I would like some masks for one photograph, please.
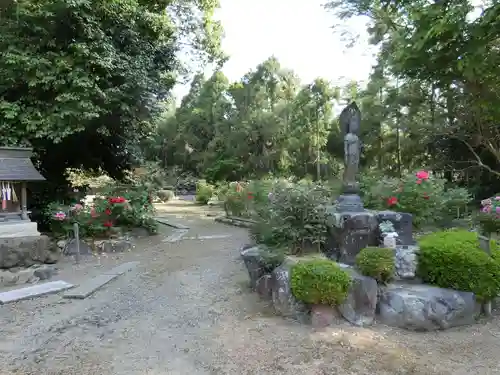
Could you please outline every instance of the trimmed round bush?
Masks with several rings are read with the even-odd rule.
[[[196,185],[196,198],[195,196],[196,202],[197,202],[204,205],[208,204],[208,202],[212,197],[214,193],[214,187],[206,182],[205,180],[199,180]]]
[[[356,267],[362,274],[373,278],[380,283],[386,284],[392,280],[394,276],[395,269],[394,250],[389,248],[370,247],[362,249],[356,257]]]
[[[301,261],[291,267],[291,286],[292,294],[299,300],[309,304],[325,304],[333,306],[341,304],[345,299],[352,281],[351,277],[348,272],[341,269],[335,262],[324,259],[316,259],[318,260]]]
[[[500,291],[500,263],[495,258],[490,256],[479,248],[477,234],[466,230],[451,230],[432,233],[423,237],[419,241],[420,248],[417,274],[424,282],[444,288],[451,288],[457,290],[474,292],[479,301],[488,301],[496,297]]]

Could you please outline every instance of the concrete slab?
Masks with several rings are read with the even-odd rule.
[[[114,274],[104,274],[95,277],[81,284],[77,287],[70,291],[66,292],[63,296],[63,298],[74,299],[84,299],[88,297],[105,285],[119,276],[120,275]]]
[[[167,242],[172,243],[177,242],[182,239],[182,237],[188,233],[188,230],[183,230],[179,229],[179,230],[174,231],[174,233],[169,236],[162,241],[163,242]]]
[[[34,285],[29,287],[22,288],[0,293],[0,304],[4,304],[23,300],[67,290],[74,287],[74,285],[61,280],[53,281],[41,284]]]
[[[188,237],[184,237],[185,240],[199,240],[216,239],[220,239],[229,238],[232,236],[228,234],[222,234],[220,235],[210,235],[202,236]]]
[[[177,229],[189,229],[189,227],[179,223],[175,223],[166,218],[158,217],[154,219],[160,223],[165,225],[170,226]]]
[[[129,271],[130,271],[138,266],[140,262],[136,261],[132,262],[128,262],[120,265],[104,273],[106,275],[121,275]]]

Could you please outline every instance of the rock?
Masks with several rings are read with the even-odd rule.
[[[76,241],[73,239],[68,242],[67,243],[65,248],[64,249],[63,254],[68,256],[77,254],[77,245]],[[80,255],[91,255],[93,252],[91,247],[86,243],[80,240],[79,243],[79,251]]]
[[[3,238],[0,239],[0,268],[23,267],[29,266],[37,262],[43,262],[47,255],[52,251],[50,239],[47,236],[41,235],[39,236]]]
[[[338,310],[334,307],[326,305],[311,305],[311,323],[314,328],[324,328],[339,324],[341,322],[341,318]]]
[[[15,272],[8,270],[0,270],[0,286],[4,287],[28,283],[32,281],[34,277],[35,269],[22,269]]]
[[[377,304],[378,286],[376,280],[370,277],[366,276],[360,274],[352,268],[342,267],[346,271],[352,276],[352,283],[346,299],[338,308],[343,317],[352,324],[358,326],[367,326],[373,323],[375,316]]]
[[[250,280],[250,285],[253,290],[257,289],[256,288],[257,282],[262,276],[271,272],[270,268],[262,255],[268,250],[264,247],[260,246],[253,246],[255,247],[248,248],[241,251],[240,254],[243,260],[249,274]]]
[[[126,239],[108,239],[110,240],[95,241],[95,245],[98,251],[104,253],[118,253],[127,251],[133,249],[133,243]]]
[[[55,268],[50,266],[45,265],[34,269],[34,276],[38,278],[40,280],[45,280],[49,279],[56,273],[56,269]]]
[[[303,303],[295,298],[292,293],[290,285],[290,269],[294,262],[286,261],[281,265],[274,269],[271,275],[271,281],[272,299],[275,311],[280,315],[298,320],[300,322],[306,323],[310,321],[310,309]]]
[[[255,288],[257,292],[263,299],[270,300],[272,299],[271,276],[272,275],[266,274],[265,274],[257,280]]]
[[[416,273],[418,262],[418,257],[417,255],[419,250],[419,246],[406,246],[397,246],[395,250],[395,278],[398,280],[402,280],[413,279],[416,277]]]
[[[427,331],[445,329],[456,326],[473,324],[478,312],[475,297],[473,293],[440,288],[427,285],[401,285],[394,284],[381,288],[378,307],[381,322],[388,325],[418,331]]]
[[[398,233],[397,242],[398,245],[414,245],[412,223],[412,215],[409,213],[389,211],[381,211],[376,214],[377,220],[379,224],[384,221],[390,221],[393,225],[396,232]]]

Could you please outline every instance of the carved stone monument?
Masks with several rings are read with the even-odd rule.
[[[329,237],[326,246],[326,251],[328,256],[339,262],[351,265],[355,263],[355,258],[360,250],[368,246],[378,246],[377,231],[378,223],[375,213],[365,210],[359,194],[359,185],[357,178],[361,148],[359,137],[359,132],[361,120],[361,112],[354,101],[346,107],[342,112],[339,119],[344,139],[344,169],[342,191],[335,204],[327,208],[328,215]]]

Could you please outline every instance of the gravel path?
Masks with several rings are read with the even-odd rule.
[[[311,328],[273,316],[270,308],[247,290],[247,276],[236,250],[248,240],[246,230],[215,223],[191,203],[176,201],[160,208],[177,215],[175,220],[190,226],[189,236],[221,234],[232,234],[230,238],[204,240],[186,240],[174,245],[160,241],[168,234],[167,227],[159,237],[140,242],[134,252],[101,262],[106,268],[117,262],[140,259],[140,268],[123,276],[86,300],[78,301],[63,300],[57,295],[0,307],[0,374],[78,375],[188,375],[209,374],[226,375],[296,374],[305,375],[336,374],[441,374],[500,374],[500,332],[499,319],[469,327],[443,332],[423,334],[411,333],[379,326],[368,329],[353,328],[346,324],[321,332],[314,332]]]

